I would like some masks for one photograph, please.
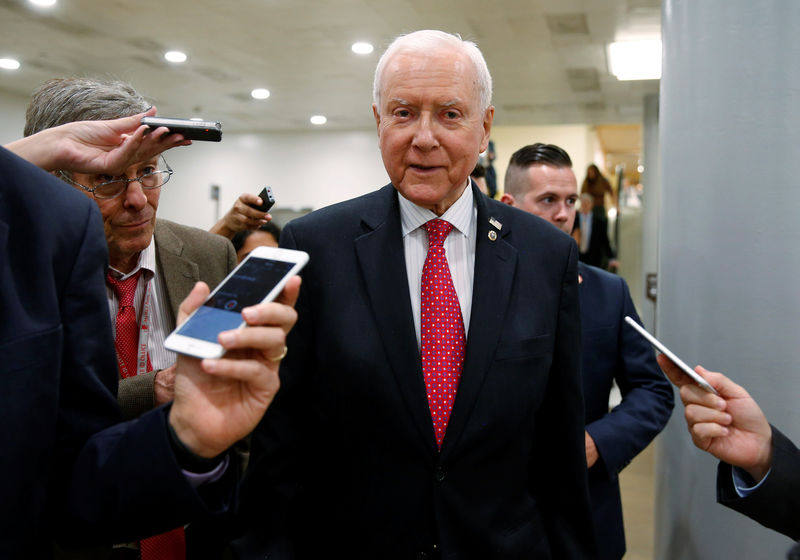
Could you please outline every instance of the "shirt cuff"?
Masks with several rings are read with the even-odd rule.
[[[182,472],[191,486],[195,489],[204,484],[209,484],[218,480],[223,476],[229,465],[229,455],[226,454],[221,462],[214,468],[208,472],[200,473],[196,473],[182,469]]]
[[[738,496],[743,498],[748,496],[758,489],[767,479],[772,469],[771,467],[764,477],[756,484],[754,480],[745,470],[735,466],[731,469],[733,486]]]

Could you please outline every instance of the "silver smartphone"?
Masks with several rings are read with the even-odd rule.
[[[640,334],[645,338],[657,349],[665,355],[688,375],[702,388],[714,394],[719,395],[715,388],[711,385],[695,371],[679,358],[662,343],[630,317],[626,315],[625,321],[635,329]]]
[[[271,301],[279,295],[289,278],[297,274],[309,260],[308,254],[302,251],[270,247],[257,247],[212,291],[205,303],[192,313],[187,320],[170,334],[165,341],[165,347],[172,351],[201,358],[218,358],[224,354],[224,349],[218,342],[218,336],[221,332],[246,326],[241,314],[242,309],[259,303]]]

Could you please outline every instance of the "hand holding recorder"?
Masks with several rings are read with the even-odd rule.
[[[254,429],[274,397],[279,387],[278,372],[280,361],[286,352],[285,340],[297,317],[293,307],[299,293],[300,279],[293,276],[286,279],[282,290],[274,301],[246,307],[241,312],[248,327],[220,333],[217,341],[226,354],[223,358],[202,360],[186,355],[179,355],[176,364],[175,397],[170,413],[169,421],[181,441],[193,452],[203,457],[215,457]],[[209,293],[207,286],[200,281],[181,305],[178,321],[185,324],[186,318],[199,308]]]
[[[232,239],[237,232],[245,230],[254,230],[267,223],[272,218],[268,213],[276,201],[270,187],[265,187],[258,195],[247,193],[242,193],[235,202],[233,207],[208,231]]]
[[[71,122],[57,127],[49,128],[4,146],[19,156],[48,171],[71,171],[83,173],[121,173],[133,164],[147,160],[173,147],[191,144],[186,138],[170,134],[166,127],[145,135],[148,128],[140,124],[141,120],[155,114],[157,108],[153,107],[148,112],[112,120]]]

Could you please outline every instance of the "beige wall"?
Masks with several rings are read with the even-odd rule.
[[[585,125],[555,125],[551,126],[498,126],[493,128],[491,137],[494,142],[497,157],[494,164],[498,179],[498,189],[501,193],[506,168],[511,155],[521,147],[538,142],[558,145],[569,153],[579,185],[584,179],[586,167],[591,163],[595,162],[599,165],[603,163],[595,160],[598,149],[597,137],[592,126]]]

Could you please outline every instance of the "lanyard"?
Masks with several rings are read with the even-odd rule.
[[[146,285],[142,312],[140,322],[139,337],[137,351],[137,370],[136,374],[140,375],[147,372],[149,363],[147,348],[149,333],[152,294],[151,287],[151,282],[147,280]]]

